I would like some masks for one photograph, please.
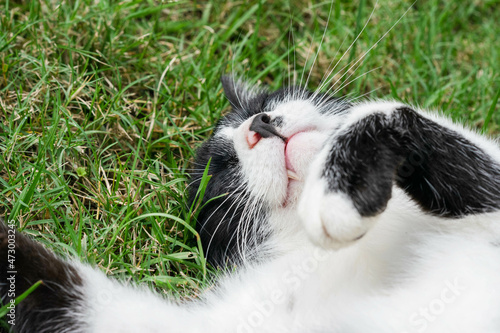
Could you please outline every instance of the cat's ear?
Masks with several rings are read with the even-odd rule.
[[[250,101],[256,97],[258,93],[258,89],[246,83],[231,76],[222,76],[221,80],[224,92],[226,97],[229,101],[234,109],[243,109],[248,106]]]

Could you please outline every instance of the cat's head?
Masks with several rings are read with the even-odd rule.
[[[297,222],[295,210],[310,164],[334,128],[338,126],[339,120],[350,106],[345,100],[315,93],[299,87],[289,87],[272,92],[254,87],[230,77],[222,77],[222,83],[225,94],[233,109],[218,122],[211,137],[198,148],[195,159],[195,168],[197,172],[192,174],[193,182],[190,188],[190,198],[192,204],[200,184],[200,174],[210,160],[209,174],[211,178],[207,185],[197,223],[205,253],[210,262],[220,265],[229,262],[236,262],[251,255],[253,249],[272,233],[279,232],[283,229],[293,230]]]

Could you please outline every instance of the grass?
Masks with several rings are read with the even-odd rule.
[[[386,33],[410,6],[411,2],[381,0],[366,27],[353,46],[348,48],[366,23],[374,6],[374,1],[250,1],[88,1],[7,1],[0,3],[0,216],[15,220],[19,228],[58,253],[75,256],[97,266],[110,276],[151,284],[159,291],[180,295],[197,293],[210,279],[196,236],[192,231],[195,221],[186,201],[187,174],[195,147],[210,134],[211,127],[228,108],[219,80],[222,73],[233,73],[276,89],[295,77],[297,82],[310,71],[309,86],[314,90],[332,63],[340,62],[333,75],[339,94],[349,94],[353,97],[392,98],[442,111],[456,120],[495,136],[499,129],[500,50],[498,46],[500,7],[499,0],[452,1],[420,0],[373,50],[343,76],[344,72]],[[349,84],[356,76],[372,71]]]

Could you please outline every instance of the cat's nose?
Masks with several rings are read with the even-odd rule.
[[[284,141],[287,139],[281,135],[271,123],[271,119],[269,115],[265,113],[262,113],[255,116],[250,125],[249,130],[247,137],[247,141],[250,148],[252,148],[259,142],[261,138],[268,138],[274,136],[280,138]]]

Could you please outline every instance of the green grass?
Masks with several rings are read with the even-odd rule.
[[[195,226],[192,214],[186,206],[187,171],[195,147],[210,134],[211,128],[228,107],[219,82],[220,74],[233,72],[252,81],[278,88],[294,77],[300,79],[304,67],[312,72],[308,83],[313,90],[331,65],[341,59],[338,70],[355,61],[392,27],[412,2],[381,0],[371,20],[353,47],[348,47],[366,23],[375,1],[246,1],[165,2],[145,1],[36,1],[3,1],[0,6],[0,215],[15,220],[19,228],[58,253],[73,255],[98,266],[110,276],[153,284],[158,290],[179,295],[196,293],[210,280],[195,236],[190,230]],[[499,0],[452,1],[420,0],[392,31],[360,62],[343,77],[343,71],[334,73],[341,93],[374,98],[393,98],[422,106],[441,110],[456,120],[495,136],[499,129],[500,50],[498,46],[500,7]],[[370,70],[374,71],[342,87],[356,77]],[[325,29],[331,4],[332,8],[329,24]]]

